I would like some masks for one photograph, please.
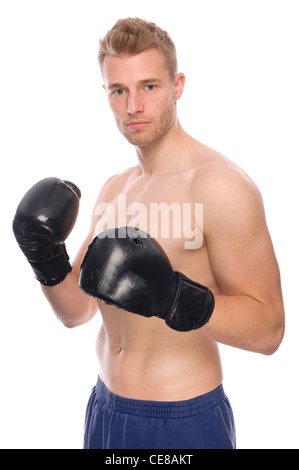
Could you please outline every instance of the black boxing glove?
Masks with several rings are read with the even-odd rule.
[[[169,327],[178,331],[189,331],[200,328],[210,320],[214,307],[214,296],[208,288],[187,278],[184,274],[174,271],[164,251],[157,241],[141,230],[131,227],[121,227],[106,230],[94,238],[88,249],[82,264],[79,279],[79,286],[85,293],[105,302],[130,312],[147,317],[156,316],[164,320]]]
[[[63,281],[72,268],[69,261],[64,242],[74,226],[78,213],[81,194],[79,189],[73,183],[56,178],[50,177],[40,181],[31,188],[25,195],[18,206],[13,222],[13,231],[16,239],[20,247],[33,269],[35,276],[40,283],[47,286],[53,286]]]

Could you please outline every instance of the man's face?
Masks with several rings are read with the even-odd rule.
[[[135,55],[116,57],[106,55],[102,70],[105,88],[108,94],[109,102],[119,129],[126,139],[132,144],[139,147],[146,147],[156,142],[163,137],[172,125],[176,116],[176,101],[182,92],[177,84],[177,78],[172,81],[167,70],[164,57],[155,47]]]

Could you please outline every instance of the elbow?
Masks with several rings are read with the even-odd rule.
[[[85,323],[90,319],[88,318],[87,320],[86,316],[78,316],[74,318],[73,316],[69,315],[68,315],[64,312],[59,312],[54,310],[54,312],[62,324],[64,326],[69,329],[74,328],[81,325]]]
[[[64,326],[69,329],[73,329],[74,328],[82,325],[88,322],[94,315],[88,315],[76,320],[71,320],[65,319],[61,320]]]
[[[280,342],[276,341],[276,342],[273,341],[272,343],[262,347],[260,353],[266,356],[270,356],[274,354],[278,349],[280,345],[281,341]]]
[[[260,352],[265,355],[267,356],[271,356],[272,355],[277,351],[281,344],[284,336],[285,327],[285,323],[283,318],[282,320],[271,328],[268,335],[267,336],[264,340],[263,345]]]
[[[62,321],[63,324],[67,329],[71,329],[81,325],[86,322],[76,322]]]
[[[61,317],[59,318],[62,323],[66,328],[71,329],[82,325],[90,321],[94,316],[96,312],[92,311],[91,311],[89,312],[88,312],[84,315],[80,315],[80,316],[76,318],[69,317]]]
[[[75,314],[72,312],[68,314],[64,313],[65,314],[60,315],[56,313],[58,317],[62,323],[66,328],[71,329],[82,325],[88,322],[95,316],[98,311],[98,304],[94,302],[90,302],[85,310],[81,310]]]

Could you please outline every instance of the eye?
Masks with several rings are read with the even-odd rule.
[[[124,90],[122,89],[118,89],[114,91],[113,94],[118,95],[116,96],[121,96],[124,92]]]
[[[150,85],[146,85],[146,89],[149,91],[150,91],[154,90],[155,86],[156,85],[152,85],[148,84]]]

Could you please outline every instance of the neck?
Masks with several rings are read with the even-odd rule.
[[[184,166],[184,161],[182,157],[187,141],[189,137],[182,128],[177,118],[164,136],[152,144],[145,147],[136,147],[137,156],[145,178],[146,180],[154,174],[160,174],[167,173]]]

